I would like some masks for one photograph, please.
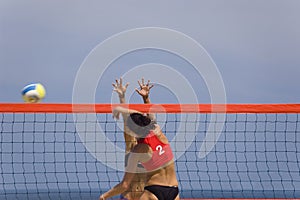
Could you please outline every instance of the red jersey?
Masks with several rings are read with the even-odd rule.
[[[166,144],[161,142],[153,131],[149,131],[151,132],[145,137],[147,138],[142,138],[138,140],[138,144],[147,144],[152,150],[153,151],[151,159],[148,161],[140,164],[144,165],[143,166],[147,171],[151,171],[156,170],[163,166],[167,163],[171,161],[174,157],[171,149],[170,144]]]

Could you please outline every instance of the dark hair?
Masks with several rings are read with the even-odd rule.
[[[127,119],[127,127],[141,138],[142,138],[146,137],[149,133],[149,131],[155,128],[155,126],[156,122],[151,120],[149,117],[139,113],[133,113],[129,115]]]

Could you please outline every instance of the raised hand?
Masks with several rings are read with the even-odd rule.
[[[150,91],[150,89],[155,85],[151,84],[150,85],[150,80],[146,81],[148,82],[146,84],[143,77],[141,80],[141,83],[138,79],[138,83],[140,87],[138,90],[136,87],[135,91],[145,99],[147,99],[149,95]]]
[[[114,91],[118,93],[119,97],[124,98],[125,96],[126,91],[129,84],[130,83],[126,83],[125,87],[124,85],[123,87],[123,81],[121,77],[118,81],[118,79],[115,80],[116,83],[113,83],[112,86],[114,87]]]

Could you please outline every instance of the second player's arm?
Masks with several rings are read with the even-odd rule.
[[[126,148],[125,152],[127,153],[136,145],[136,141],[135,137],[134,137],[129,133],[130,131],[126,125],[128,114],[127,115],[124,111],[122,114],[124,125],[124,139],[126,144]],[[126,102],[125,95],[127,88],[129,84],[127,82],[123,87],[123,82],[122,78],[118,79],[120,80],[116,79],[115,83],[112,84],[114,88],[114,91],[117,92],[118,96],[119,96],[119,100],[121,104],[125,104]]]

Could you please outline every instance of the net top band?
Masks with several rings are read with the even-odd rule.
[[[27,103],[0,103],[0,112],[3,113],[111,113],[114,107],[119,106],[125,107],[147,113],[151,112],[152,113],[300,113],[300,104],[121,104],[82,104],[60,103],[37,103],[33,104]]]

